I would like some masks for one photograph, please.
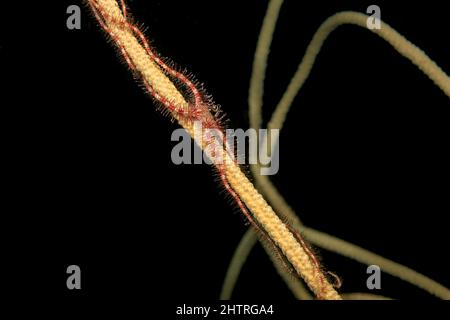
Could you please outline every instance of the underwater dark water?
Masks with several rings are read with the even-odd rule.
[[[5,198],[4,223],[5,277],[15,295],[29,294],[77,301],[155,296],[162,300],[189,300],[212,301],[218,299],[228,263],[246,228],[241,214],[222,191],[208,165],[175,166],[171,161],[171,133],[177,126],[161,115],[125,67],[86,8],[82,8],[82,30],[67,30],[65,23],[67,6],[77,1],[60,1],[56,4],[8,5],[1,15],[0,61],[2,77],[2,109],[5,132]],[[448,230],[450,159],[448,151],[450,110],[448,98],[420,71],[377,36],[357,26],[342,26],[328,38],[309,78],[295,100],[280,138],[280,172],[271,179],[305,224],[354,243],[414,269],[448,287]],[[254,52],[267,1],[136,1],[129,2],[135,20],[147,27],[146,33],[159,52],[192,72],[227,113],[231,127],[248,129],[247,97]],[[329,15],[344,10],[364,11],[374,1],[284,1],[271,50],[265,85],[264,118],[266,122],[285,90],[315,30]],[[382,19],[423,50],[448,74],[450,70],[447,14],[441,0],[415,4],[405,1],[376,1],[382,11]],[[294,300],[291,294],[259,244],[249,256],[232,298],[269,301]],[[343,277],[343,292],[366,291],[366,266],[324,250],[317,249],[325,267]],[[400,299],[436,299],[424,291],[383,273],[379,294]],[[82,271],[82,290],[75,292],[66,290],[66,267],[77,263]]]

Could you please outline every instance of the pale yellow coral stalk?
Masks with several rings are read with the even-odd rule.
[[[450,77],[432,60],[419,48],[409,41],[387,24],[381,20],[381,29],[368,29],[366,26],[368,16],[358,12],[347,11],[338,13],[328,18],[319,28],[316,32],[307,48],[304,56],[300,64],[285,93],[276,108],[268,124],[268,128],[281,128],[294,98],[309,75],[319,52],[325,40],[327,39],[331,32],[341,25],[346,24],[353,24],[365,28],[381,37],[391,45],[396,51],[409,60],[421,70],[426,75],[450,98]],[[260,113],[262,104],[250,104],[250,115]]]
[[[312,291],[321,299],[342,299],[315,265],[308,254],[255,188],[238,166],[232,161],[225,161],[225,175],[231,187],[245,204],[268,235],[280,249],[295,269],[305,280]],[[122,28],[116,24],[106,19],[106,23],[123,46],[136,69],[142,76],[154,89],[157,93],[179,106],[188,106],[181,94],[156,64],[152,62],[146,54],[145,50],[131,31],[126,28]],[[97,2],[114,20],[119,21],[125,19],[115,0],[98,0]],[[188,133],[195,139],[193,123],[182,119],[175,114],[173,115]],[[204,144],[200,143],[201,147],[205,148]],[[227,155],[226,150],[222,154]]]

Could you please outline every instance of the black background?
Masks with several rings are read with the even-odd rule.
[[[231,256],[246,228],[240,213],[223,192],[207,165],[175,166],[171,161],[171,132],[178,127],[160,114],[120,60],[86,7],[82,7],[82,30],[66,29],[66,8],[77,1],[57,1],[53,3],[9,4],[2,8],[0,48],[2,88],[4,206],[1,225],[5,283],[15,293],[71,301],[93,301],[106,298],[144,298],[156,295],[160,301],[210,301],[218,299],[223,279]],[[448,151],[450,110],[448,99],[428,78],[381,39],[362,28],[343,25],[327,40],[309,79],[295,101],[281,135],[280,171],[272,180],[305,224],[352,242],[412,268],[450,287],[448,272],[448,201],[450,172]],[[129,3],[135,19],[147,27],[146,33],[160,53],[191,71],[228,114],[232,128],[248,128],[247,99],[253,56],[267,1],[133,1]],[[286,1],[282,8],[271,51],[264,96],[265,122],[281,97],[315,30],[329,15],[342,10],[364,11],[374,1]],[[450,71],[447,12],[439,0],[414,4],[408,1],[378,1],[384,20],[429,54],[443,70]],[[256,301],[277,301],[294,299],[259,244],[248,258],[232,298]],[[339,274],[344,282],[342,292],[366,291],[366,266],[320,249],[325,267]],[[433,299],[430,294],[383,273],[381,294],[400,299]],[[82,291],[66,290],[66,268],[75,263],[82,269]]]

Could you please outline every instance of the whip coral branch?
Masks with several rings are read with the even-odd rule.
[[[307,240],[318,246],[366,264],[375,264],[380,266],[383,271],[389,273],[413,284],[443,299],[450,299],[450,290],[433,280],[409,268],[387,259],[360,247],[335,237],[313,229],[305,227],[292,209],[268,178],[259,174],[259,165],[253,165],[251,168],[259,190],[264,194],[278,213],[289,218],[292,222],[292,226],[303,233]],[[332,31],[342,24],[352,24],[366,28],[367,15],[356,12],[341,12],[330,17],[321,25],[313,37],[299,66],[286,91],[273,114],[268,127],[281,129],[294,99],[309,75],[322,45]],[[249,115],[251,127],[257,129],[261,127],[265,70],[270,47],[280,8],[284,0],[271,0],[269,4],[260,34],[256,50],[249,93]],[[421,50],[384,22],[381,22],[381,29],[375,29],[371,30],[392,45],[395,50],[408,59],[433,81],[446,95],[450,97],[450,78],[444,71]],[[230,264],[224,283],[221,296],[224,300],[230,298],[235,283],[242,267],[249,253],[256,242],[256,238],[250,229],[242,239]],[[285,271],[279,267],[278,262],[272,259],[280,274],[297,298],[308,298],[301,283],[291,281]]]
[[[148,91],[162,106],[199,144],[214,164],[226,189],[236,202],[243,213],[254,227],[268,237],[270,241],[282,254],[297,272],[305,281],[319,299],[341,299],[339,295],[323,274],[317,260],[302,239],[288,226],[282,221],[255,188],[232,158],[227,150],[219,150],[225,161],[220,164],[214,161],[216,157],[207,146],[213,143],[206,134],[202,133],[202,140],[198,141],[194,131],[194,124],[197,120],[206,128],[213,128],[221,130],[220,123],[214,113],[214,108],[212,102],[202,96],[200,92],[186,76],[171,69],[151,50],[141,31],[128,20],[124,2],[120,7],[116,0],[89,0],[88,2],[100,24],[117,45],[131,69],[142,79]],[[175,84],[180,83],[188,93],[191,99],[186,99]],[[214,149],[225,147],[219,144]]]
[[[297,70],[286,91],[276,108],[268,125],[269,128],[281,128],[294,98],[308,77],[311,71],[317,56],[324,42],[333,31],[338,27],[345,24],[353,24],[364,28],[376,34],[389,43],[396,51],[409,60],[434,82],[436,86],[440,88],[444,94],[450,98],[450,77],[432,60],[419,48],[409,41],[382,20],[380,29],[367,29],[366,24],[368,16],[358,12],[345,11],[347,12],[340,12],[328,18],[319,28],[314,35]],[[260,112],[261,104],[252,104],[250,113],[253,114]]]

